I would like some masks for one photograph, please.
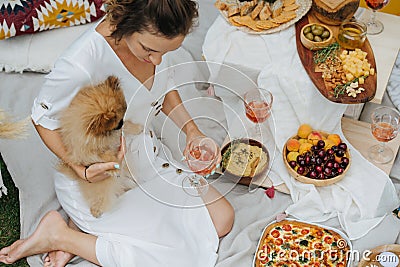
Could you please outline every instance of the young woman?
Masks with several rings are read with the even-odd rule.
[[[186,143],[198,136],[204,136],[183,106],[177,91],[173,90],[174,73],[167,70],[183,51],[179,47],[190,30],[197,15],[196,3],[191,0],[117,0],[108,4],[106,17],[77,40],[58,60],[53,70],[47,77],[40,94],[36,99],[32,111],[32,119],[43,141],[61,160],[65,159],[65,151],[57,131],[59,112],[64,109],[82,86],[99,83],[112,74],[119,78],[127,100],[131,99],[128,117],[132,122],[146,124],[146,129],[140,138],[127,142],[126,159],[134,161],[138,177],[145,180],[142,185],[125,193],[113,209],[94,219],[81,195],[76,181],[57,173],[55,180],[57,197],[73,223],[69,226],[57,211],[52,211],[45,215],[34,233],[27,239],[17,241],[10,246],[0,250],[0,262],[10,264],[23,257],[50,252],[45,261],[45,266],[64,266],[74,254],[101,266],[214,266],[217,256],[218,238],[227,234],[232,227],[234,216],[232,205],[211,186],[206,194],[200,198],[187,196],[180,186],[184,176],[168,165],[162,156],[148,120],[162,110],[186,135]],[[89,182],[96,182],[106,178],[105,171],[115,168],[117,162],[95,163],[87,168],[75,165],[71,166],[81,178]],[[145,156],[139,152],[144,149],[148,152]]]

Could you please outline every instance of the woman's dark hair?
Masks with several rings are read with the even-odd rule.
[[[120,41],[124,36],[128,36],[136,32],[149,31],[167,38],[173,38],[182,35],[187,35],[190,31],[194,23],[198,16],[197,3],[191,0],[110,0],[107,6],[107,18],[114,30],[111,35],[115,40]]]

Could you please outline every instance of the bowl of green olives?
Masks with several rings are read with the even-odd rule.
[[[300,36],[301,43],[307,48],[311,50],[316,50],[321,49],[327,46],[332,43],[333,39],[334,41],[332,30],[327,26],[322,24],[316,23],[311,23],[306,25],[301,29]]]

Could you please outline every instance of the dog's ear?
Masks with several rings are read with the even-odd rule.
[[[106,79],[105,84],[105,85],[114,90],[120,90],[120,84],[119,79],[115,76],[110,76]]]

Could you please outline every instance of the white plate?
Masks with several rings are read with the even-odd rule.
[[[252,34],[268,34],[278,32],[287,28],[294,24],[302,18],[310,9],[312,4],[312,0],[296,0],[296,4],[300,6],[299,7],[296,11],[296,17],[291,20],[276,27],[261,31],[255,31],[245,26],[241,27],[236,26],[238,29],[244,32]],[[223,11],[219,11],[229,24],[230,23],[227,15],[227,11]],[[229,5],[230,4],[235,3],[240,0],[222,0],[222,2],[224,2]]]
[[[335,228],[319,224],[315,223],[311,223],[306,221],[289,218],[285,218],[284,220],[301,222],[304,223],[311,225],[313,225],[329,230],[331,230],[337,233],[346,241],[349,246],[349,250],[352,251],[352,245],[350,240],[345,233]],[[265,227],[262,232],[259,239],[257,246],[257,250],[258,250],[259,247],[262,240],[261,239],[264,235],[265,230],[272,224],[276,223],[278,221],[274,220]],[[256,251],[254,256],[252,266],[255,267],[256,265],[257,253],[258,252]],[[353,259],[349,258],[347,260],[347,267],[350,267]],[[348,254],[351,255],[352,255],[352,253]]]

